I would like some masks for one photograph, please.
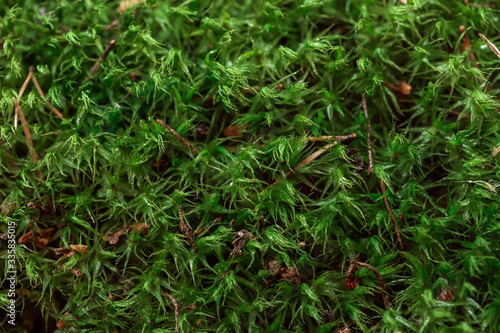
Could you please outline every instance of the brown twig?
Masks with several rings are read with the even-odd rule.
[[[20,118],[24,133],[29,147],[29,151],[33,162],[35,165],[38,161],[38,157],[36,153],[34,145],[32,140],[30,131],[28,127],[26,119],[22,110],[19,104],[19,100],[14,97],[13,98],[14,103],[16,110],[16,114],[18,114],[19,118]],[[40,179],[44,178],[40,170],[37,170],[37,175]]]
[[[174,306],[175,314],[175,327],[176,333],[179,331],[179,312],[180,306],[178,302],[172,295],[168,293],[164,293],[163,295],[168,297],[172,302]]]
[[[199,251],[194,241],[193,237],[193,233],[191,227],[185,222],[181,205],[179,205],[179,210],[180,226],[180,230],[182,233],[186,238],[188,242],[193,249],[195,253]]]
[[[189,149],[198,155],[200,152],[200,151],[185,139],[174,130],[168,125],[166,123],[159,119],[155,120],[162,126],[165,128],[176,138]]]
[[[28,85],[30,80],[32,77],[34,73],[34,69],[33,66],[30,66],[28,75],[25,80],[21,88],[18,93],[18,99],[21,99]]]
[[[45,103],[51,110],[55,115],[61,119],[63,119],[63,115],[48,101],[37,80],[35,76],[32,77],[32,82],[33,82],[38,92],[42,97],[43,98]]]
[[[380,178],[380,184],[382,192],[385,205],[393,223],[396,233],[400,249],[403,250],[404,248],[399,229],[391,208],[389,204],[388,199],[386,195],[386,185],[384,181]]]
[[[335,141],[322,147],[310,155],[294,167],[295,170],[291,170],[287,172],[286,177],[287,179],[291,177],[296,171],[297,170],[303,167],[317,158],[327,151],[329,149],[333,147],[339,143],[337,142],[344,142],[353,139],[357,137],[357,133],[353,133],[348,135],[342,136],[335,136]],[[272,184],[273,185],[277,183],[277,181]],[[311,140],[314,141],[320,141],[318,140]]]
[[[454,115],[461,116],[461,117],[471,119],[471,116],[469,115],[463,114],[460,112],[459,112],[452,110],[448,110],[448,113],[450,113]]]
[[[480,38],[484,40],[488,46],[499,59],[500,57],[500,52],[496,46],[487,39],[484,35],[479,33]]]
[[[18,93],[18,99],[20,100],[24,93],[34,72],[33,73],[33,68],[32,65],[29,69],[29,72],[21,88]],[[14,121],[14,128],[17,129],[18,123],[18,119],[19,115],[18,114],[17,109],[15,110]]]
[[[390,303],[386,286],[381,275],[380,274],[377,269],[369,264],[352,260],[351,263],[353,263],[361,267],[364,267],[369,269],[373,271],[374,275],[375,274],[380,286],[383,291],[382,295],[383,297],[384,302],[385,310],[389,310],[390,306]]]
[[[94,76],[97,73],[101,66],[101,62],[104,61],[116,44],[116,42],[115,40],[111,40],[103,53],[98,59],[90,70],[90,72],[89,70],[90,76]]]
[[[373,155],[371,137],[371,126],[367,104],[367,102],[364,93],[362,93],[362,100],[363,108],[367,122],[368,131],[367,134],[368,154],[369,164],[368,170],[368,174],[369,174],[373,173],[374,169]]]

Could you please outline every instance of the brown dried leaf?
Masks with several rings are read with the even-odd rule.
[[[245,241],[248,236],[250,240],[254,238],[253,234],[249,232],[246,230],[240,230],[239,232],[234,235],[235,240],[231,243],[235,246],[234,247],[229,257],[230,258],[234,256],[240,256],[245,245]]]
[[[442,288],[437,298],[438,300],[445,301],[453,300],[454,298],[454,292],[456,288],[449,289],[451,288],[447,287],[446,289]]]
[[[75,254],[74,251],[73,251],[66,247],[62,247],[60,248],[55,248],[54,251],[56,255],[65,255],[66,257],[70,257]]]
[[[404,81],[399,81],[398,84],[398,88],[400,92],[406,95],[409,95],[411,92],[412,88],[413,87]]]
[[[283,266],[280,271],[280,275],[284,278],[289,280],[293,283],[300,284],[301,282],[301,276],[300,274],[295,267],[289,267]]]
[[[80,269],[73,269],[72,272],[75,276],[76,277],[80,277],[84,274],[83,273]]]
[[[281,275],[281,277],[289,280],[294,283],[298,284],[301,283],[302,277],[301,278],[301,273],[294,267],[288,267],[284,265],[284,263],[279,264],[277,260],[273,259],[266,262],[265,267],[268,270],[274,275]]]
[[[143,0],[123,0],[121,1],[120,1],[117,11],[119,14],[123,14],[128,8],[138,3],[143,2]]]
[[[496,147],[494,147],[492,152],[493,156],[496,156],[500,151],[500,146]]]
[[[54,228],[48,228],[44,229],[41,229],[41,235],[39,232],[35,231],[31,231],[22,236],[18,239],[18,244],[23,244],[30,243],[34,241],[36,246],[40,248],[43,248],[47,246],[50,240],[51,235],[54,230]]]
[[[106,240],[112,245],[116,244],[118,241],[120,236],[121,236],[127,232],[128,230],[125,228],[123,228],[116,232],[109,234],[108,235]]]
[[[229,126],[224,129],[223,132],[223,136],[226,137],[235,137],[243,135],[243,130],[245,129],[241,126],[237,125],[232,125],[234,126]]]
[[[86,254],[88,246],[84,245],[70,245],[71,250],[84,254]]]
[[[143,236],[147,235],[148,232],[151,227],[150,225],[143,223],[138,223],[134,226],[134,230],[136,234],[137,234],[141,233]]]

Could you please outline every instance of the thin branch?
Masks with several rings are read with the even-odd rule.
[[[30,131],[28,127],[26,119],[22,110],[19,104],[19,100],[14,97],[13,98],[14,103],[16,110],[16,114],[18,114],[19,118],[20,118],[24,133],[29,147],[29,151],[33,162],[35,165],[38,161],[38,157],[35,150]],[[40,179],[44,178],[40,170],[37,170],[37,175]]]
[[[369,113],[367,105],[367,102],[364,93],[362,93],[362,100],[363,108],[367,122],[368,130],[367,135],[368,153],[369,165],[368,170],[368,174],[369,174],[373,173],[374,169],[373,154],[372,148],[371,133],[371,124],[369,118]]]
[[[353,139],[357,137],[357,133],[353,133],[348,135],[342,136],[336,136],[336,141],[333,142],[324,146],[313,153],[295,166],[294,170],[287,171],[286,178],[290,178],[296,171],[295,170],[300,169],[320,156],[328,150],[338,144],[338,142],[344,142]],[[320,141],[318,140],[312,140],[315,141]]]
[[[89,76],[83,80],[82,85],[86,83],[98,72],[101,67],[102,60],[103,61],[104,61],[116,44],[116,40],[111,40],[103,53],[94,64],[92,67],[89,71]]]
[[[310,137],[305,140],[314,142],[321,141],[329,141],[336,140],[340,142],[344,142],[355,138],[357,137],[356,133],[352,133],[352,134],[341,136],[330,136]]]
[[[461,114],[463,113],[452,110],[448,110],[448,113],[455,115],[460,116],[463,118],[466,118],[471,119],[471,116],[466,114]]]
[[[296,170],[291,170],[287,172],[286,177],[287,179],[294,175],[296,171],[314,160],[320,156],[329,149],[333,147],[340,142],[344,142],[353,139],[357,137],[357,133],[350,133],[352,134],[341,136],[337,136],[333,137],[329,136],[320,137],[320,139],[316,138],[310,141],[330,140],[330,138],[335,138],[336,141],[326,145],[316,151],[299,163],[293,168]],[[277,180],[269,186],[275,185],[279,182]]]
[[[499,59],[500,57],[500,52],[496,46],[487,39],[484,35],[479,33],[480,38],[484,40],[488,46]]]
[[[349,265],[348,269],[345,274],[348,277],[353,277],[355,272],[355,268],[356,268],[354,261],[357,261],[359,259],[360,253],[357,253],[353,260],[350,261],[350,265]]]
[[[183,144],[197,155],[201,152],[200,151],[185,139],[174,130],[168,125],[166,123],[159,119],[157,119],[157,122],[162,126],[165,128],[175,137]]]
[[[51,110],[55,115],[61,119],[63,119],[63,115],[48,101],[39,84],[35,76],[32,77],[32,82],[33,82],[38,92],[42,97],[43,98],[45,103]]]
[[[179,312],[180,306],[178,302],[172,295],[168,293],[164,293],[163,295],[168,297],[172,302],[174,306],[175,312],[175,325],[176,333],[179,332]]]
[[[30,80],[32,77],[34,73],[34,71],[33,66],[30,66],[28,75],[25,80],[21,88],[18,93],[18,99],[21,99],[28,85]]]
[[[195,253],[199,251],[194,241],[193,237],[193,233],[191,227],[185,222],[181,204],[180,206],[179,204],[179,210],[180,226],[180,230],[186,238],[188,242],[193,249]]]
[[[98,59],[90,70],[90,72],[89,70],[90,76],[94,76],[97,73],[101,66],[101,62],[104,61],[116,44],[116,42],[115,40],[111,40],[103,53]]]
[[[361,267],[364,267],[369,269],[373,271],[376,276],[377,279],[381,288],[383,289],[383,293],[382,294],[384,302],[385,310],[389,310],[390,306],[390,303],[386,286],[381,275],[380,274],[377,269],[369,264],[352,260],[351,263],[353,263]]]
[[[32,65],[29,69],[29,72],[21,88],[18,93],[18,99],[20,100],[24,93],[34,72],[33,73],[33,68]],[[14,121],[14,128],[17,129],[18,125],[18,118],[19,116],[17,110],[15,110]]]
[[[380,184],[382,192],[385,205],[388,212],[390,216],[394,226],[400,249],[403,250],[404,248],[399,229],[391,208],[389,204],[388,199],[386,195],[386,185],[384,181],[380,178]]]

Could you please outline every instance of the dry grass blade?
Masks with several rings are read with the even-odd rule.
[[[179,207],[180,229],[181,233],[185,236],[188,242],[193,249],[195,253],[199,251],[194,241],[193,236],[193,232],[190,226],[185,222],[181,205],[179,205]]]
[[[164,293],[163,295],[168,297],[172,302],[174,306],[175,312],[175,329],[176,333],[179,332],[179,312],[180,306],[178,302],[172,295],[168,293]]]
[[[373,173],[374,169],[373,154],[372,148],[371,133],[371,123],[369,117],[369,113],[367,105],[367,102],[364,93],[362,93],[362,102],[363,108],[367,122],[368,131],[367,134],[368,154],[369,161],[368,174],[369,174]]]
[[[395,228],[396,234],[398,241],[400,249],[403,250],[404,246],[401,237],[398,225],[394,216],[386,195],[386,185],[384,181],[380,178],[380,184],[382,192],[385,205],[388,212]]]
[[[190,150],[194,152],[194,153],[198,155],[200,152],[200,151],[185,139],[174,130],[168,125],[166,123],[159,119],[157,119],[157,122],[162,126],[165,128],[175,137]]]
[[[500,57],[500,52],[496,46],[487,39],[484,35],[479,33],[480,38],[484,40],[488,46],[499,59]]]
[[[337,140],[333,142],[324,146],[313,153],[296,165],[295,170],[291,170],[287,172],[286,177],[287,179],[291,177],[297,170],[303,167],[314,160],[320,156],[328,150],[338,144],[338,142],[344,142],[353,139],[357,137],[357,133],[353,133],[343,136],[334,136],[336,137],[327,136],[314,139],[310,141],[316,141],[331,140],[331,138],[335,138]],[[276,180],[272,185],[279,183]]]

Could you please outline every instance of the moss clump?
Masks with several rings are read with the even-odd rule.
[[[0,4],[1,82],[0,172],[1,232],[9,238],[9,224],[15,224],[17,326],[13,327],[2,317],[2,327],[19,331],[114,332],[214,331],[291,332],[349,330],[353,332],[500,332],[499,215],[499,60],[478,34],[500,46],[499,10],[485,0],[482,4],[452,1],[337,1],[140,1],[127,8],[125,1],[7,1]],[[15,129],[15,101],[31,66],[46,100],[30,80],[19,102],[34,144],[32,148],[20,121]],[[9,310],[7,269],[0,274],[3,285],[0,308]],[[0,240],[0,261],[8,267],[8,238]],[[319,137],[351,135],[350,140],[315,142]],[[63,114],[62,120],[44,102],[48,101]],[[369,142],[373,156],[373,172],[369,172]],[[107,56],[105,50],[113,39],[116,43]],[[400,228],[401,250],[395,224]]]

